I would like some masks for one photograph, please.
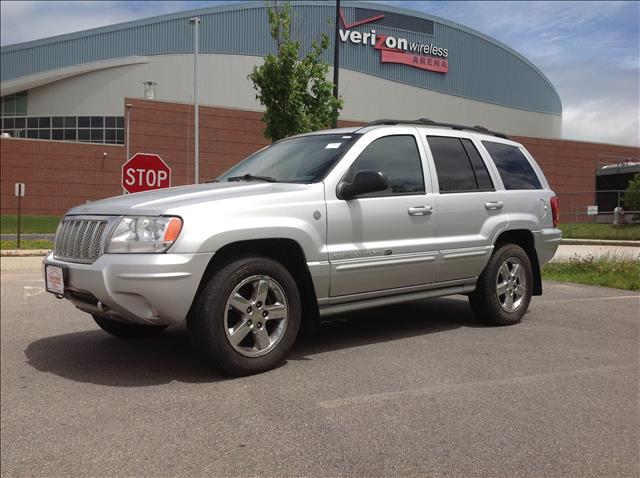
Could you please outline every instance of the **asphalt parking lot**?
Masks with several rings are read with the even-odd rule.
[[[535,298],[522,324],[509,327],[486,327],[476,322],[464,298],[456,297],[390,307],[338,318],[314,336],[301,339],[285,366],[261,375],[231,380],[203,368],[191,354],[185,331],[175,327],[154,340],[120,341],[99,330],[90,317],[44,292],[37,259],[3,258],[1,285],[1,476],[536,476],[639,476],[639,354],[640,294],[604,288],[546,282],[544,296]]]

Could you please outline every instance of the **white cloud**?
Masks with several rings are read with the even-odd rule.
[[[626,104],[618,100],[607,98],[582,101],[565,108],[563,115],[563,136],[568,139],[574,139],[634,146],[640,145],[640,127],[638,106]]]
[[[0,44],[6,45],[114,24],[185,9],[183,2],[135,2],[113,1],[74,1],[68,2],[46,1],[10,1],[2,0],[0,4]]]

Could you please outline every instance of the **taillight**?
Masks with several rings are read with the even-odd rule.
[[[558,226],[559,222],[559,217],[560,213],[558,197],[554,196],[550,198],[550,202],[552,213],[553,226],[554,228]]]

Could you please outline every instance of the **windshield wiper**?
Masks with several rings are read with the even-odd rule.
[[[250,181],[252,180],[257,181],[274,182],[278,182],[275,178],[267,176],[263,176],[248,174],[241,176],[228,177],[227,181]]]

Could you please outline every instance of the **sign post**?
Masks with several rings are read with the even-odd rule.
[[[15,183],[15,195],[18,199],[18,203],[17,226],[17,249],[20,249],[21,237],[21,203],[22,199],[25,195],[26,188],[24,183]]]
[[[158,189],[167,188],[171,186],[171,168],[157,154],[141,153],[136,153],[132,158],[123,164],[122,171],[122,187],[128,193],[133,193]]]

